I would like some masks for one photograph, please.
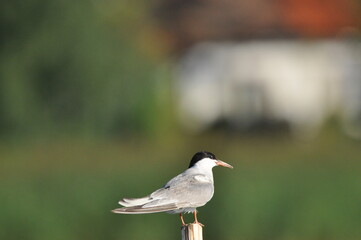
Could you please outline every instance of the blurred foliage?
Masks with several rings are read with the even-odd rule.
[[[242,138],[222,135],[209,135],[201,137],[185,138],[157,143],[134,139],[126,142],[118,141],[79,141],[75,140],[52,142],[39,142],[21,146],[3,145],[0,152],[1,163],[0,174],[0,202],[2,209],[0,216],[0,239],[41,239],[180,239],[180,222],[177,215],[160,214],[138,215],[116,215],[109,211],[117,206],[117,201],[122,197],[140,197],[161,186],[168,180],[185,169],[192,154],[199,149],[212,150],[219,158],[232,164],[235,169],[214,168],[216,195],[207,205],[199,209],[200,221],[205,224],[204,235],[205,239],[245,239],[254,240],[263,239],[306,240],[333,239],[357,240],[361,238],[360,222],[361,210],[361,168],[359,143],[331,134],[309,142],[298,142],[283,136],[263,136]],[[188,222],[194,221],[191,215],[185,215]]]
[[[65,132],[73,134],[96,135],[123,135],[129,132],[138,132],[147,131],[152,128],[150,118],[155,106],[155,82],[156,73],[154,61],[138,46],[143,33],[142,26],[147,19],[146,10],[148,5],[140,2],[98,1],[83,0],[74,2],[69,0],[59,1],[34,0],[16,1],[6,0],[1,3],[0,16],[0,137],[48,135]]]

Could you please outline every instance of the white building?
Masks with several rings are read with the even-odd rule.
[[[220,120],[226,120],[233,128],[246,128],[259,121],[280,121],[288,123],[293,133],[297,136],[313,136],[330,116],[340,116],[343,127],[348,134],[357,137],[361,137],[361,42],[345,41],[329,41],[274,40],[272,41],[256,41],[233,43],[201,43],[189,50],[179,63],[176,74],[176,89],[178,93],[180,118],[184,126],[192,131],[199,132],[207,129]]]

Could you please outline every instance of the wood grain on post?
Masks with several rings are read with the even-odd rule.
[[[201,225],[196,223],[192,223],[182,227],[181,230],[182,236],[182,240],[203,240],[202,231],[202,227]]]

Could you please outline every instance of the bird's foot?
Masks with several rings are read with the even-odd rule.
[[[184,221],[184,219],[182,213],[180,213],[180,218],[182,223],[182,227],[187,226],[187,225]]]
[[[196,221],[194,222],[193,223],[193,224],[197,224],[203,227],[205,226],[201,223],[197,221]]]
[[[198,221],[197,215],[197,211],[195,211],[193,212],[194,216],[194,223],[192,224],[198,224],[203,227],[204,227],[204,225]]]

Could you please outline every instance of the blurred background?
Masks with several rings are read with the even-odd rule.
[[[123,197],[141,197],[162,186],[172,177],[186,169],[195,151],[206,150],[234,166],[233,170],[214,168],[216,195],[205,207],[199,208],[199,219],[205,225],[204,239],[213,239],[352,240],[361,239],[361,83],[360,0],[227,0],[223,1],[209,0],[106,1],[88,0],[75,1],[3,0],[0,7],[0,239],[44,240],[49,239],[181,239],[178,215],[156,214],[132,216],[111,214],[110,210],[117,207],[117,201]],[[187,222],[193,222],[192,216],[186,215]]]

